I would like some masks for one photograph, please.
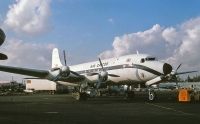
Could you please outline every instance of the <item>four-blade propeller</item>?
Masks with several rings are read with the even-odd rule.
[[[183,64],[179,64],[175,71],[172,71],[170,74],[168,79],[169,79],[170,82],[171,80],[174,81],[175,80],[176,82],[177,78],[177,77],[175,76],[189,73],[199,72],[197,71],[190,71],[182,72],[178,72],[178,70],[181,66]]]
[[[98,72],[100,73],[94,72],[96,73],[89,73],[86,75],[91,76],[98,75],[98,82],[96,86],[96,88],[99,88],[101,84],[106,82],[107,81],[109,76],[112,77],[121,77],[119,75],[111,74],[110,75],[104,67],[100,58],[99,57],[99,62],[101,67],[101,71]]]
[[[63,51],[64,65],[65,66],[62,66],[58,69],[59,71],[58,75],[55,77],[53,81],[57,81],[59,78],[63,76],[64,77],[68,77],[70,74],[71,73],[77,76],[81,76],[79,74],[75,72],[70,70],[69,66],[67,66],[66,58],[66,54],[64,49]]]

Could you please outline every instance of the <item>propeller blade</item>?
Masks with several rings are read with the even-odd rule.
[[[81,75],[73,71],[71,71],[69,72],[77,76],[81,76]]]
[[[176,70],[175,73],[177,73],[177,71],[181,66],[183,64],[179,64],[179,65]]]
[[[60,76],[61,75],[59,75],[55,77],[56,78],[52,80],[54,81],[57,81]]]
[[[185,72],[181,72],[174,74],[177,75],[178,75],[190,73],[199,72],[197,71],[189,71]]]
[[[100,73],[88,73],[87,76],[91,76],[98,75]]]
[[[101,84],[99,81],[96,85],[96,89],[100,89],[99,88]]]
[[[118,75],[112,74],[108,74],[109,76],[114,77],[121,77]]]
[[[104,71],[104,68],[100,58],[99,57],[99,61],[103,71]]]
[[[56,81],[60,78],[61,74],[60,76],[60,71],[59,69],[59,74],[52,80],[54,81]]]
[[[64,61],[65,66],[67,66],[66,59],[65,49],[64,51],[63,49]]]

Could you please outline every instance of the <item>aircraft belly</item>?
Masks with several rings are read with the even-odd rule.
[[[147,81],[151,79],[156,77],[157,76],[153,74],[144,70],[138,69],[137,70],[136,75],[137,73],[137,78],[142,81]]]
[[[98,81],[98,75],[88,76],[86,74],[86,76],[88,80],[93,82],[94,81]]]
[[[122,68],[124,69],[112,70],[108,72],[111,74],[115,74],[121,76],[119,77],[109,77],[108,80],[109,80],[116,83],[126,81],[139,81],[137,77],[136,76],[136,69],[132,68]]]

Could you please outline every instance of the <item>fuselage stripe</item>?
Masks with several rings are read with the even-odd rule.
[[[162,75],[163,74],[155,70],[150,68],[143,65],[134,64],[130,65],[128,64],[124,64],[122,65],[118,65],[114,66],[104,67],[104,69],[108,71],[109,70],[113,70],[127,68],[134,68],[143,70],[158,76]],[[93,68],[95,69],[90,69],[86,70],[78,71],[75,73],[82,74],[97,73],[101,71],[103,69],[101,68]]]

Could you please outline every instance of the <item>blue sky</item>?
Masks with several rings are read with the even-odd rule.
[[[188,0],[179,0],[175,1],[165,0],[152,0],[154,1],[145,0],[83,0],[67,1],[60,2],[52,2],[52,20],[54,29],[51,33],[51,39],[57,39],[59,44],[65,43],[66,45],[61,49],[66,49],[72,52],[79,52],[75,50],[78,46],[78,48],[85,46],[82,50],[88,54],[95,56],[104,50],[112,48],[112,43],[115,36],[119,36],[128,33],[146,30],[151,27],[155,24],[159,24],[163,26],[173,26],[178,24],[190,18],[195,17],[200,15],[200,1],[196,1],[192,2]],[[113,20],[113,22],[109,22],[109,18]]]
[[[83,53],[90,56],[93,58],[103,51],[107,49],[111,49],[113,40],[115,36],[119,36],[128,33],[146,30],[151,27],[155,24],[159,24],[163,26],[173,26],[178,24],[186,20],[200,15],[200,0],[135,0],[51,0],[51,16],[49,17],[52,28],[46,33],[36,37],[28,36],[19,36],[26,40],[31,40],[35,42],[52,42],[56,44],[61,49],[65,49],[71,53],[69,54],[80,55]],[[7,1],[2,1],[0,7],[1,15],[5,16],[8,10],[8,6],[16,2],[13,0],[5,0]],[[109,22],[109,19],[113,20],[113,22]],[[79,51],[76,49],[79,48]]]
[[[65,49],[67,52],[70,60],[68,60],[70,64],[76,64],[82,62],[86,62],[90,60],[94,60],[102,53],[106,51],[114,51],[120,46],[114,47],[116,43],[115,38],[119,37],[121,44],[125,43],[123,36],[128,35],[136,35],[133,33],[144,32],[153,29],[154,26],[156,31],[158,29],[163,31],[172,27],[178,32],[181,32],[183,25],[188,21],[200,17],[200,0],[48,0],[45,10],[49,10],[45,16],[40,28],[33,33],[29,31],[22,29],[18,26],[11,24],[5,24],[6,20],[8,20],[8,14],[14,4],[19,5],[25,0],[3,0],[0,5],[0,24],[7,34],[7,43],[11,40],[22,41],[21,45],[26,44],[30,46],[34,44],[37,46],[52,44],[60,49]],[[21,7],[23,12],[18,15],[12,15],[11,19],[17,21],[27,17],[23,14],[29,15],[29,11],[25,7],[31,4],[36,4],[35,10],[40,4],[32,2],[35,0],[28,0],[29,3],[25,3],[25,5]],[[154,47],[147,45],[144,49],[139,46],[143,46],[143,41],[139,41],[142,43],[137,43],[138,50],[142,52],[147,52],[155,54],[163,51],[157,51],[159,45]],[[181,47],[175,45],[169,49],[173,51],[172,53],[167,52],[164,54],[157,54],[163,59],[168,59]],[[41,66],[44,64],[24,64],[29,61],[21,57],[19,61],[19,65],[29,66],[36,68]],[[127,48],[128,50],[119,54],[133,53],[136,49]],[[6,50],[7,46],[6,44],[0,47],[5,47],[5,51],[11,54],[10,61],[15,58],[12,58],[11,50]],[[47,50],[47,54],[44,55],[51,54],[49,50]],[[45,60],[51,61],[49,56]],[[5,64],[13,64],[10,62],[5,62]],[[19,53],[15,52],[16,56],[24,51]],[[136,42],[134,40],[133,42],[130,46]],[[32,28],[37,27],[35,24]],[[12,10],[17,11],[17,8]],[[20,16],[22,17],[20,18],[15,17]],[[182,42],[178,44],[184,44]]]

